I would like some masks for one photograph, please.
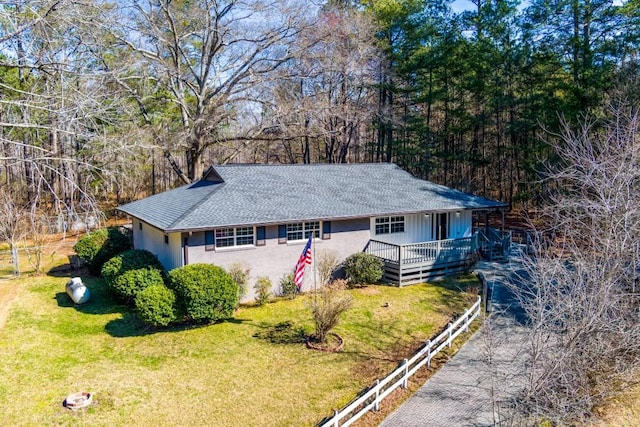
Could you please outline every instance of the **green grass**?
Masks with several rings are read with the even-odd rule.
[[[348,291],[353,295],[354,305],[336,330],[346,341],[344,351],[334,354],[307,350],[303,343],[304,335],[313,331],[309,308],[310,296],[301,296],[292,301],[279,301],[260,307],[242,307],[230,321],[203,327],[186,327],[160,332],[145,329],[132,314],[110,297],[100,279],[84,279],[93,294],[87,306],[74,307],[64,292],[64,285],[68,278],[40,277],[11,281],[11,286],[19,286],[5,325],[0,331],[0,425],[183,425],[268,426],[313,425],[339,407],[345,404],[377,378],[385,375],[422,342],[435,334],[454,314],[462,312],[474,298],[452,289],[476,285],[471,278],[401,288],[378,286]],[[77,391],[95,392],[95,403],[85,410],[74,412],[62,407],[64,396]]]

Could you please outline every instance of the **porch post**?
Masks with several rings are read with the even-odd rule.
[[[402,285],[402,246],[398,244],[398,286],[401,287]]]
[[[187,236],[183,238],[183,265],[185,265],[185,266],[189,264],[189,237]]]
[[[504,232],[505,226],[505,210],[503,209],[501,209],[501,221],[502,219],[501,226],[501,232]]]
[[[485,234],[488,235],[489,227],[489,210],[485,210]]]

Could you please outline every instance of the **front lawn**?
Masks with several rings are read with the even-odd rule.
[[[0,293],[15,293],[4,327],[0,324],[0,425],[184,425],[265,426],[312,425],[347,403],[362,389],[394,368],[398,362],[447,323],[452,315],[463,312],[476,297],[450,289],[477,285],[472,277],[430,285],[417,285],[404,288],[374,286],[348,291],[354,296],[354,305],[336,331],[345,339],[345,350],[336,354],[318,352],[305,349],[302,336],[313,331],[308,306],[311,296],[301,296],[292,301],[279,301],[260,307],[243,307],[236,312],[235,318],[219,324],[157,332],[144,329],[132,313],[114,302],[99,279],[85,279],[93,297],[86,306],[75,308],[63,290],[68,278],[42,277],[0,282]],[[62,407],[64,396],[77,391],[92,391],[95,396],[94,404],[85,410],[74,412]]]

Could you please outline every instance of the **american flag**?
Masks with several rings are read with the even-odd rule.
[[[311,246],[312,242],[313,234],[311,234],[300,256],[296,265],[294,276],[294,282],[299,290],[302,286],[304,275],[306,265],[311,264],[312,259]]]

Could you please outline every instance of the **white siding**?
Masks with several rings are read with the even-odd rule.
[[[436,216],[434,212],[405,215],[405,232],[375,235],[375,218],[370,218],[370,238],[376,240],[394,244],[406,244],[430,241],[435,240],[435,236],[434,224]],[[472,219],[471,211],[452,211],[444,214],[448,214],[448,238],[459,238],[471,236]],[[456,212],[460,213],[459,217]]]
[[[405,221],[405,231],[401,233],[375,234],[375,218],[370,218],[370,238],[381,241],[394,244],[406,244],[427,241],[431,241],[431,225],[430,218],[428,218],[423,214],[412,214],[410,215],[404,215]]]
[[[182,266],[184,265],[183,258],[182,244],[181,239],[182,241],[181,233],[169,233],[169,246],[168,250],[170,252],[167,254],[168,264],[172,265],[171,269]]]
[[[456,238],[471,237],[472,219],[472,211],[457,211],[461,214],[458,216],[455,212],[451,212],[450,215],[449,238]]]
[[[169,240],[169,244],[165,243],[165,233],[160,230],[135,218],[133,221],[133,244],[135,249],[144,249],[156,255],[167,271],[182,266],[182,258],[180,233],[172,233],[168,234]]]

